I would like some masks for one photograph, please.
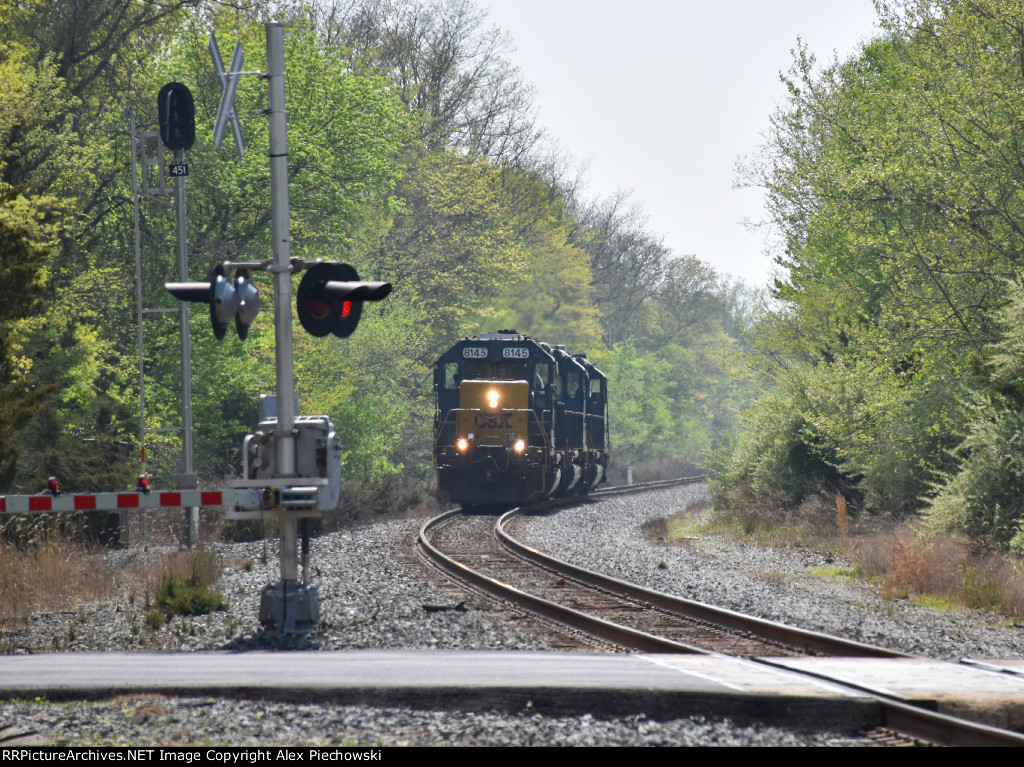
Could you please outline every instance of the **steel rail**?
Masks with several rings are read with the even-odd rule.
[[[780,669],[827,682],[837,687],[844,688],[871,697],[880,705],[885,716],[885,726],[916,738],[948,746],[999,747],[1024,747],[1024,735],[1019,733],[929,710],[919,705],[907,702],[890,693],[886,693],[867,685],[861,685],[848,679],[839,680],[827,674],[789,667],[784,663],[767,658],[757,658],[752,661],[765,666]]]
[[[527,511],[519,507],[504,514],[495,523],[495,536],[511,553],[595,587],[689,617],[760,635],[820,653],[857,657],[911,658],[915,656],[781,624],[657,592],[578,567],[541,553],[512,538],[503,529],[505,523]],[[431,530],[461,514],[462,509],[454,509],[430,520],[420,528],[419,548],[432,563],[459,581],[467,582],[495,598],[509,602],[548,619],[607,641],[644,652],[718,654],[616,624],[529,594],[478,572],[439,551],[428,539]],[[836,687],[870,697],[877,702],[885,718],[885,726],[923,740],[949,746],[1024,746],[1024,735],[928,710],[873,689],[823,674],[794,669],[766,658],[752,658],[752,662],[829,682]],[[637,492],[705,479],[695,478],[606,489],[590,496],[604,496]],[[548,501],[528,507],[531,512],[585,500],[588,496]]]
[[[647,652],[697,654],[712,654],[705,649],[672,640],[608,621],[525,592],[475,571],[457,560],[447,556],[429,542],[429,531],[463,513],[461,509],[454,509],[427,521],[421,528],[418,540],[421,551],[432,564],[459,581],[468,583],[494,598],[506,601],[569,628],[624,647]],[[550,499],[529,506],[530,510],[541,510],[579,502],[595,496],[599,497],[648,491],[652,489],[702,481],[707,475],[657,481],[627,486],[608,488],[586,495]]]
[[[496,599],[503,600],[572,629],[582,631],[600,639],[633,649],[655,653],[713,654],[706,650],[630,628],[564,606],[522,591],[512,586],[477,572],[461,562],[446,555],[430,543],[429,534],[431,530],[462,514],[462,509],[454,509],[428,521],[421,527],[418,544],[430,562],[460,582],[468,583]]]
[[[511,537],[504,528],[505,524],[526,513],[524,508],[511,510],[499,518],[495,527],[495,534],[501,544],[512,553],[537,565],[571,578],[588,586],[651,605],[667,612],[686,618],[704,621],[785,644],[810,654],[858,657],[914,657],[907,654],[813,631],[798,628],[660,592],[614,578],[564,561],[536,550]]]
[[[1010,667],[984,661],[968,657],[964,657],[959,660],[960,664],[1002,676],[1024,676],[1024,668]]]

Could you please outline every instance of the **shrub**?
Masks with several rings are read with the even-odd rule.
[[[951,534],[964,534],[983,544],[1024,549],[1020,528],[1024,513],[1024,455],[1019,448],[1024,435],[1024,415],[1005,402],[997,401],[983,408],[971,425],[970,432],[958,451],[962,458],[959,471],[948,476],[926,512],[934,529]]]
[[[976,551],[966,537],[927,536],[905,524],[900,528],[867,536],[858,542],[855,557],[861,574],[882,578],[886,591],[896,597],[941,597],[946,600],[978,609],[995,610],[1014,616],[1024,615],[1024,577],[1020,576],[1020,562],[993,552]]]
[[[708,466],[718,475],[712,486],[718,505],[732,505],[757,498],[793,509],[815,493],[840,491],[855,506],[869,511],[901,515],[920,508],[922,495],[949,465],[948,449],[957,441],[956,427],[962,419],[960,383],[922,373],[915,376],[894,373],[870,361],[853,364],[838,361],[794,364],[778,372],[770,388],[763,392],[745,418],[743,433],[720,451],[711,455]]]
[[[211,588],[211,584],[219,575],[219,565],[212,553],[205,550],[200,550],[193,553],[183,560],[171,560],[160,579],[160,583],[155,595],[155,608],[169,618],[174,615],[199,615],[217,611],[226,610],[227,606],[220,592]]]
[[[738,437],[726,440],[720,450],[709,453],[708,467],[716,475],[711,484],[717,508],[744,506],[757,499],[770,505],[796,506],[806,497],[819,491],[823,486],[839,484],[843,478],[835,467],[835,458],[809,431],[806,416],[810,409],[803,372],[794,370],[776,382],[775,386],[762,393],[745,417],[744,429]]]

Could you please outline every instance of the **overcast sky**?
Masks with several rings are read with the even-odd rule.
[[[770,114],[786,95],[778,74],[788,69],[799,37],[821,61],[849,55],[877,32],[872,0],[482,0],[478,0],[492,22],[511,34],[516,51],[510,57],[535,89],[539,121],[576,160],[588,162],[588,196],[605,197],[620,189],[632,191],[649,216],[649,226],[678,254],[696,254],[717,269],[754,285],[765,284],[773,268],[765,253],[766,234],[746,230],[743,221],[763,219],[761,191],[734,189],[736,160],[756,153],[768,129]]]

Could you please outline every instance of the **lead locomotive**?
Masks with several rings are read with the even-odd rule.
[[[434,384],[436,398],[434,454],[439,489],[448,493],[452,501],[467,506],[482,504],[521,504],[550,497],[586,493],[605,480],[609,457],[607,377],[582,354],[571,355],[561,346],[552,346],[510,330],[460,340],[436,362]]]

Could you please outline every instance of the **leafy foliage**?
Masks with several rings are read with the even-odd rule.
[[[774,295],[777,302],[753,333],[766,362],[765,391],[746,420],[747,432],[716,460],[722,474],[720,492],[771,495],[771,475],[780,500],[792,504],[823,483],[857,486],[866,509],[896,514],[931,504],[933,519],[985,541],[1007,544],[1018,528],[1016,445],[1019,403],[1008,376],[1020,323],[1000,321],[1002,309],[1013,297],[1023,249],[1020,147],[1024,110],[1018,95],[1024,83],[1018,52],[1024,27],[1024,5],[1014,0],[879,3],[882,37],[866,44],[856,57],[820,68],[804,47],[798,49],[788,78],[789,102],[775,115],[768,145],[746,171],[746,180],[765,189],[773,219],[785,238]]]
[[[135,234],[124,108],[130,108],[141,131],[156,125],[155,93],[170,79],[188,84],[196,99],[197,138],[188,153],[187,218],[193,280],[219,261],[268,259],[272,249],[265,121],[245,119],[246,155],[216,154],[209,136],[221,92],[205,48],[208,31],[242,42],[248,69],[264,68],[263,17],[285,18],[292,255],[298,259],[347,261],[365,277],[391,280],[396,289],[384,304],[365,307],[358,334],[348,339],[295,337],[296,391],[301,412],[328,414],[342,433],[344,478],[385,487],[399,474],[426,479],[431,474],[432,363],[457,337],[507,326],[590,354],[612,376],[612,426],[619,465],[667,457],[694,460],[734,422],[744,393],[732,353],[741,345],[736,324],[750,325],[740,294],[695,257],[671,254],[627,196],[586,202],[579,177],[555,148],[544,145],[533,119],[531,91],[508,60],[509,41],[470,0],[376,0],[361,4],[117,0],[0,2],[0,21],[10,33],[0,44],[0,72],[8,93],[0,107],[0,272],[5,293],[0,310],[0,483],[36,491],[43,476],[56,473],[67,490],[115,489],[130,484],[138,440],[136,309],[131,282]],[[239,472],[242,436],[254,426],[257,395],[274,390],[274,324],[265,309],[244,342],[212,340],[203,310],[191,312],[196,467],[207,482]],[[181,464],[178,324],[164,315],[144,323],[146,410],[148,468],[155,487],[172,484]],[[176,276],[174,207],[145,200],[141,206],[142,304],[149,309],[173,305],[162,284]],[[235,107],[243,119],[257,115],[265,104],[265,82],[247,76],[240,81]],[[272,291],[265,273],[253,275],[265,299]]]
[[[16,325],[39,307],[39,297],[42,293],[43,265],[48,249],[38,241],[39,231],[31,213],[25,211],[29,201],[8,191],[4,199],[0,199],[0,483],[9,484],[14,471],[15,463],[23,448],[17,439],[18,432],[42,406],[46,397],[59,388],[59,384],[41,381],[32,373],[32,361],[21,353]]]

